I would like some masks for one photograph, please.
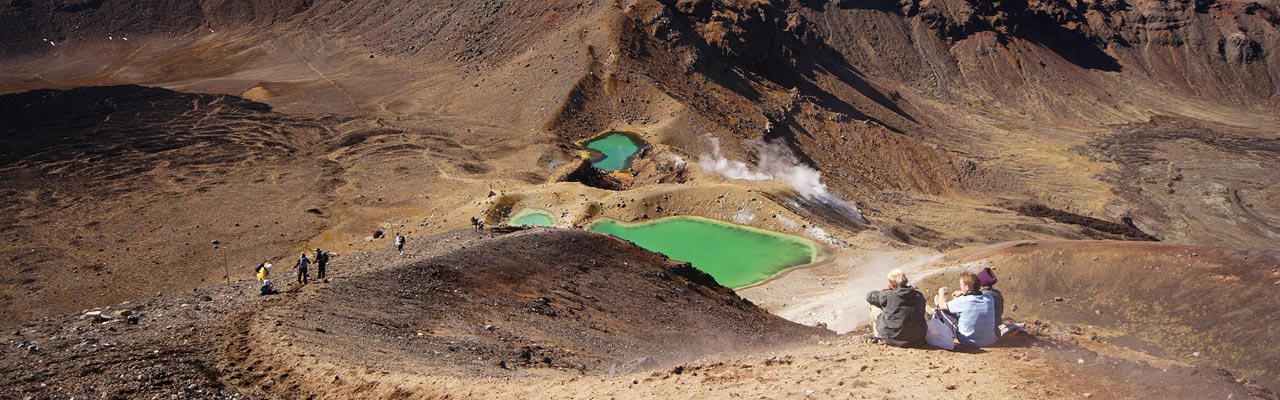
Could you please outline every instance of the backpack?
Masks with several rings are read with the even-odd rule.
[[[265,267],[265,263],[259,263],[258,265],[254,267],[254,273],[257,274],[261,272]]]

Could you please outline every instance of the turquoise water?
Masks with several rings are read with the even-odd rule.
[[[690,262],[695,267],[711,275],[722,285],[733,288],[738,288],[763,281],[790,267],[812,263],[817,256],[817,247],[809,240],[798,237],[705,218],[689,216],[676,216],[640,223],[631,224],[605,218],[588,226],[590,231],[604,233],[628,240],[641,247],[664,254],[672,259]]]
[[[523,209],[512,217],[507,225],[516,226],[544,226],[548,227],[555,226],[555,220],[554,216],[547,212],[539,210],[527,209]]]
[[[642,147],[643,143],[625,134],[614,132],[591,140],[582,144],[587,148],[598,151],[604,156],[592,161],[592,165],[603,171],[618,171],[628,168],[631,159]]]

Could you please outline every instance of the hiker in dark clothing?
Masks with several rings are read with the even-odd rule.
[[[1004,301],[1003,296],[1000,290],[994,288],[993,286],[998,280],[992,269],[987,267],[978,273],[978,277],[981,285],[980,291],[984,294],[992,298],[994,302],[995,316],[995,329],[998,338],[1000,335],[1000,327],[1003,323],[1003,315]]]
[[[262,283],[259,295],[262,296],[271,295],[279,293],[274,287],[270,279],[265,279]]]
[[[873,333],[872,342],[883,341],[888,344],[900,347],[915,347],[924,345],[927,331],[925,316],[926,298],[922,293],[910,286],[904,272],[899,269],[895,269],[888,274],[889,283],[885,289],[868,293],[866,301],[870,304]]]
[[[308,283],[308,270],[310,262],[305,253],[303,253],[300,258],[295,265],[294,268],[298,270],[298,275],[297,279],[299,284],[304,284]]]
[[[403,247],[405,243],[405,237],[397,233],[395,239],[395,245],[397,249],[400,254],[403,254]]]
[[[317,265],[318,279],[322,280],[326,279],[326,267],[329,257],[330,256],[319,248],[316,248],[316,257],[315,261]]]

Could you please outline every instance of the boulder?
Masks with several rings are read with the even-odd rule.
[[[99,322],[108,321],[112,319],[113,317],[109,315],[105,314],[100,310],[93,310],[85,313],[81,318],[89,318],[95,321]]]
[[[641,357],[630,361],[619,363],[614,363],[609,370],[608,375],[631,374],[645,371],[657,368],[658,364],[652,357]]]

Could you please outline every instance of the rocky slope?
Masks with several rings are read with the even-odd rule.
[[[1276,398],[1266,389],[1193,356],[1152,357],[1127,348],[1094,320],[1126,317],[1120,314],[1061,324],[1032,323],[1038,337],[976,352],[901,349],[863,343],[861,334],[838,337],[773,317],[687,267],[610,238],[584,232],[539,230],[496,237],[464,230],[410,241],[403,256],[390,248],[337,258],[330,268],[331,281],[298,286],[281,267],[272,274],[286,292],[258,298],[252,280],[207,286],[193,292],[169,294],[33,321],[0,335],[0,374],[9,384],[0,389],[0,397],[353,398],[444,397],[461,398],[597,398],[606,396],[828,398],[904,396],[1009,398],[1052,397]],[[1011,319],[1062,318],[1093,293],[1079,285],[1053,289],[1066,303],[1037,308],[1023,294],[1037,284],[1002,258],[1045,249],[1023,245],[1007,255],[980,252],[956,254],[957,261],[991,256],[1005,274],[1002,285],[1020,308],[1006,313]],[[1156,260],[1170,272],[1190,272],[1179,263]]]

